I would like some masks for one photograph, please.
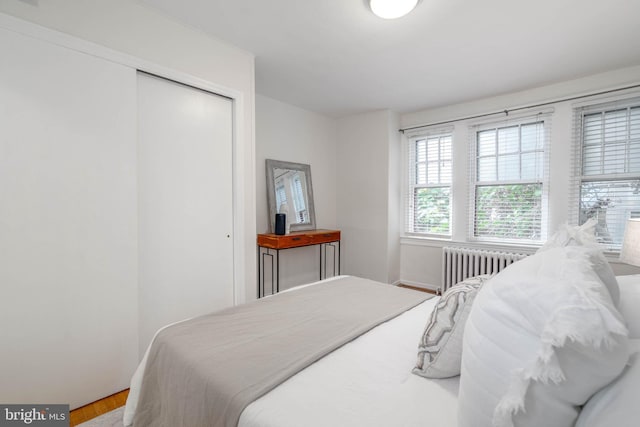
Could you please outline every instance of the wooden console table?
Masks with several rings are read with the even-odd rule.
[[[285,235],[278,235],[270,233],[257,235],[258,259],[258,299],[265,295],[264,283],[265,281],[265,262],[267,257],[270,257],[271,265],[272,293],[279,293],[279,258],[280,250],[316,245],[320,245],[320,280],[326,277],[326,251],[328,246],[334,248],[334,253],[333,274],[336,275],[336,265],[338,276],[340,273],[340,244],[341,232],[338,230],[329,230],[320,229],[315,230],[295,232]],[[335,248],[337,244],[337,252]]]

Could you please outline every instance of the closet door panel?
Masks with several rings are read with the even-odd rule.
[[[139,277],[140,355],[141,357],[156,330],[166,324],[210,312],[233,304],[233,272],[232,151],[232,102],[227,98],[143,73],[138,73],[138,162],[139,208]]]
[[[136,70],[0,28],[0,230],[0,375],[0,403],[67,403],[77,407],[128,387],[137,359],[137,274],[136,145]]]

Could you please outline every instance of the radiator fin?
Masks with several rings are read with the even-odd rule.
[[[527,254],[484,250],[459,247],[444,247],[442,260],[443,274],[442,282],[443,286],[442,291],[444,292],[452,286],[462,281],[467,278],[485,274],[492,274],[497,273],[511,264],[527,256]]]

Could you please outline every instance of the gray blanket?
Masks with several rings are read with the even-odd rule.
[[[245,407],[303,369],[332,351],[371,329],[428,299],[430,295],[354,277],[345,277],[324,283],[288,292],[193,319],[166,329],[157,336],[151,348],[143,379],[140,397],[134,420],[134,427],[156,426],[173,427],[206,426],[235,427]]]

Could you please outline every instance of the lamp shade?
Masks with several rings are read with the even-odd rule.
[[[629,219],[627,222],[623,243],[620,255],[620,261],[629,264],[636,266],[640,266],[640,219]]]
[[[416,7],[418,0],[370,0],[370,6],[373,13],[382,18],[387,19],[394,19],[405,15],[411,11]]]

